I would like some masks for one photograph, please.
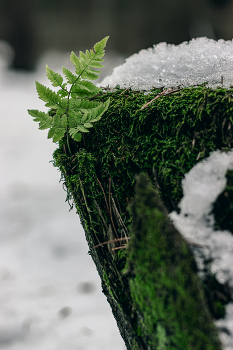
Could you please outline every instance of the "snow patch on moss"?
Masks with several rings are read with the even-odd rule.
[[[224,231],[214,230],[214,217],[211,213],[213,205],[219,195],[226,186],[226,179],[225,175],[227,171],[233,169],[233,150],[226,152],[217,151],[212,152],[210,156],[196,165],[187,173],[182,181],[184,195],[179,205],[180,213],[174,211],[168,215],[175,226],[187,241],[194,244],[191,247],[194,253],[199,271],[200,278],[203,278],[205,274],[205,262],[210,259],[210,270],[215,276],[219,283],[229,285],[233,295],[233,234],[229,231]],[[229,303],[226,308],[226,317],[215,322],[220,331],[220,338],[223,343],[224,350],[233,350],[233,303]]]
[[[207,82],[209,87],[215,88],[222,85],[228,88],[233,85],[233,40],[225,41],[221,39],[217,41],[204,37],[193,39],[189,42],[184,42],[179,45],[169,44],[163,42],[153,46],[153,48],[144,49],[126,59],[125,62],[114,69],[112,75],[106,77],[99,85],[113,88],[118,84],[121,88],[130,87],[134,90],[149,90],[153,87],[173,87],[181,85],[186,87]]]

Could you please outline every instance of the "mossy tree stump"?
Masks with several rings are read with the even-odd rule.
[[[60,142],[59,147],[54,153],[54,165],[60,168],[67,191],[67,201],[73,200],[85,231],[90,251],[101,279],[103,292],[106,296],[128,350],[180,349],[193,350],[216,350],[221,348],[213,320],[224,316],[224,306],[229,299],[227,292],[219,293],[210,293],[210,288],[221,288],[213,276],[210,276],[211,283],[203,283],[199,280],[194,259],[188,245],[168,220],[167,214],[173,210],[178,210],[178,204],[182,197],[181,179],[198,162],[217,149],[228,151],[233,147],[232,128],[233,91],[220,88],[213,90],[202,85],[190,88],[175,89],[166,95],[161,94],[161,89],[155,89],[145,96],[144,92],[119,89],[96,96],[95,100],[104,101],[110,97],[111,103],[108,110],[79,143],[70,139],[68,148],[66,136]],[[136,174],[146,173],[139,177],[135,193]]]

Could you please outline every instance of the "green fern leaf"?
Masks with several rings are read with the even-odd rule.
[[[92,59],[94,52],[92,53],[88,50],[87,49],[85,54],[88,59]]]
[[[84,62],[86,62],[88,58],[81,50],[79,53],[79,56],[81,60],[84,59],[83,63]]]
[[[67,116],[65,115],[63,115],[60,120],[60,126],[63,128],[67,128]]]
[[[100,89],[90,82],[85,80],[79,80],[78,83],[77,83],[73,85],[71,90],[72,92],[77,94],[77,96],[82,97],[91,97],[97,94],[102,90]]]
[[[57,128],[60,124],[60,116],[56,114],[55,114],[53,118],[53,122],[54,126],[57,126]]]
[[[90,128],[94,126],[90,123],[85,123],[83,124],[85,128]]]
[[[72,109],[79,109],[81,105],[82,101],[81,99],[74,99],[74,98],[70,100],[69,108]]]
[[[62,109],[60,110],[64,113],[66,111],[69,100],[68,98],[63,98],[60,103],[60,106],[57,108]]]
[[[98,92],[102,91],[101,89],[97,87],[92,83],[88,81],[84,80],[80,81],[79,80],[79,85],[85,87],[83,88],[88,89],[89,92],[93,92],[95,94],[100,93]]]
[[[77,76],[73,74],[70,70],[64,67],[62,67],[63,73],[64,74],[66,78],[68,83],[70,84],[74,84],[78,78]]]
[[[75,92],[71,94],[72,98],[75,98],[77,96],[80,98],[90,98],[94,95],[96,94],[91,93],[86,90],[81,90],[77,89],[74,91]]]
[[[92,108],[91,115],[92,119],[88,121],[95,122],[101,119],[102,116],[108,108],[110,103],[110,97],[105,103],[93,109]]]
[[[64,115],[61,117],[60,115],[56,114],[55,114],[53,118],[53,125],[60,128],[63,127],[61,128],[66,128],[67,126],[67,117],[68,116]]]
[[[81,140],[81,133],[75,128],[71,128],[69,131],[70,136],[76,141],[80,142]]]
[[[69,113],[69,128],[74,128],[78,125],[81,124],[81,119],[83,114],[79,111],[75,110],[71,110]]]
[[[53,138],[53,137],[56,132],[57,128],[55,127],[53,127],[49,130],[47,138],[49,138],[47,139]]]
[[[28,113],[34,118],[33,120],[40,123],[39,125],[39,129],[46,129],[51,127],[52,125],[53,119],[48,113],[42,112],[38,110],[28,110]]]
[[[61,104],[61,99],[59,95],[43,85],[36,81],[36,88],[40,99],[48,103],[48,105],[46,104],[47,107],[56,108]]]
[[[68,91],[64,89],[61,89],[56,92],[62,97],[65,97],[69,95],[69,92]]]
[[[62,85],[63,80],[62,76],[58,73],[56,73],[51,69],[49,68],[47,64],[46,65],[46,70],[47,74],[46,74],[48,78],[51,82],[54,87],[57,87]]]
[[[55,113],[57,115],[60,117],[64,115],[64,110],[59,108],[58,109],[54,109],[54,113],[55,112],[53,115],[54,117]]]
[[[72,50],[70,57],[71,64],[72,62],[73,64],[74,65],[76,69],[75,71],[77,75],[79,75],[83,72],[84,68],[84,67],[80,59],[76,56],[74,52]]]
[[[61,140],[64,136],[66,130],[61,128],[56,128],[56,132],[53,137],[53,142],[57,142]]]
[[[101,64],[96,60],[92,60],[91,65],[92,68],[102,68],[105,66]]]
[[[85,112],[82,117],[81,122],[81,123],[85,123],[88,119],[88,112]],[[90,112],[89,111],[89,113],[90,113]]]
[[[83,125],[78,125],[77,128],[78,131],[85,132],[89,132],[88,128],[87,130]]]
[[[92,102],[85,99],[86,100],[82,100],[79,108],[81,112],[85,113],[85,109],[89,109],[92,108]]]
[[[97,71],[95,72],[97,73],[93,73],[93,71],[91,71],[91,70],[87,68],[82,74],[82,78],[85,79],[92,80],[96,80],[98,78],[98,74],[102,73]]]
[[[103,51],[104,47],[105,47],[108,40],[109,36],[107,36],[104,38],[99,42],[94,45],[94,49],[97,54],[102,51]]]

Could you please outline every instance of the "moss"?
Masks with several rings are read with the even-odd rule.
[[[162,91],[156,88],[147,95],[140,91],[125,90],[117,88],[113,91],[97,95],[95,99],[101,101],[111,98],[110,107],[100,120],[94,124],[90,132],[84,134],[81,143],[69,139],[70,153],[67,144],[67,137],[61,140],[58,148],[54,153],[54,163],[61,171],[63,184],[67,191],[67,201],[73,206],[72,199],[81,218],[91,255],[95,263],[102,282],[102,288],[108,299],[122,335],[128,349],[150,349],[142,322],[143,316],[134,306],[134,293],[129,282],[129,276],[122,273],[126,263],[126,256],[123,252],[127,245],[123,238],[129,236],[129,229],[132,223],[132,217],[126,209],[128,204],[134,200],[135,174],[147,173],[152,184],[158,188],[158,192],[168,212],[178,210],[178,204],[183,196],[181,182],[187,172],[198,162],[217,149],[227,151],[233,147],[232,127],[233,89],[228,90],[221,88],[213,90],[203,85],[185,89],[157,98],[144,109],[140,109]],[[224,313],[224,301],[209,293],[213,285],[208,280],[204,286],[206,303],[213,318]],[[163,323],[157,321],[153,334],[161,334],[154,339],[163,339],[158,346],[162,348],[170,335]],[[169,271],[165,267],[158,270],[159,283],[165,283],[166,288],[171,288]],[[186,259],[191,253],[181,244],[179,253]],[[198,327],[197,332],[200,338],[206,336]],[[163,300],[167,302],[176,296],[172,294]],[[181,284],[187,282],[180,272]],[[150,317],[153,322],[155,315],[152,311]],[[174,255],[168,259],[180,259]],[[215,291],[221,287],[214,284]],[[100,245],[108,240],[112,243]],[[177,329],[176,341],[180,334]],[[164,265],[168,256],[164,255]],[[170,336],[168,344],[173,344]],[[161,221],[165,219],[160,213]],[[174,316],[172,309],[170,313]],[[113,239],[123,239],[118,241]]]
[[[130,232],[132,238],[129,244],[128,271],[131,276],[130,283],[130,288],[135,306],[142,314],[144,329],[138,327],[138,333],[147,339],[152,349],[177,349],[195,350],[203,349],[208,350],[221,348],[217,336],[217,331],[213,327],[211,318],[204,301],[203,289],[197,275],[197,270],[194,259],[182,237],[168,220],[165,209],[157,193],[149,182],[145,174],[141,174],[137,178],[135,199],[129,208],[134,220]]]

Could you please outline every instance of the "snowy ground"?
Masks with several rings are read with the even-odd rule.
[[[21,74],[7,71],[0,55],[0,162],[1,166],[0,179],[0,308],[0,350],[9,350],[124,350],[125,348],[110,308],[101,290],[100,279],[91,258],[87,253],[88,248],[78,215],[73,211],[69,212],[69,206],[65,201],[66,195],[59,182],[60,174],[49,162],[56,147],[47,137],[47,131],[38,131],[38,126],[27,113],[27,109],[36,109],[45,110],[43,102],[38,100],[34,82],[36,80],[47,85],[44,60],[35,74]],[[66,65],[63,60],[59,65]]]

